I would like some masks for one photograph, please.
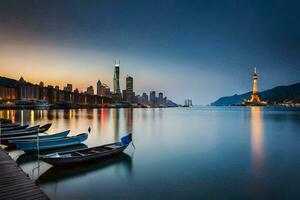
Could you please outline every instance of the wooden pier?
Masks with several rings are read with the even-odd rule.
[[[36,185],[34,181],[30,179],[11,157],[0,147],[0,200],[15,200],[19,199],[26,200],[47,200],[49,199],[43,191]]]

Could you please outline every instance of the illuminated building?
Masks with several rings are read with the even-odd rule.
[[[258,76],[256,70],[256,68],[254,68],[253,79],[253,85],[252,94],[250,100],[245,100],[243,101],[243,105],[252,105],[257,106],[266,105],[266,102],[262,102],[260,99],[260,98],[258,94],[258,87],[257,82]]]
[[[119,64],[115,63],[114,68],[114,76],[113,80],[114,92],[115,94],[119,95],[121,94],[120,89],[119,79],[120,73],[120,61]]]
[[[14,88],[12,88],[0,86],[0,100],[11,101],[16,99],[16,89]]]

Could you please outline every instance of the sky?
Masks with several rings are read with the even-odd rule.
[[[35,83],[42,81],[47,85],[59,85],[61,88],[68,83],[72,83],[74,88],[84,90],[91,85],[95,87],[98,79],[112,87],[113,75],[113,67],[115,60],[120,60],[121,89],[125,89],[125,79],[128,74],[134,78],[134,89],[137,94],[153,90],[162,92],[177,103],[183,103],[185,98],[191,98],[194,104],[206,105],[222,96],[244,93],[251,90],[253,68],[256,67],[259,75],[259,90],[264,90],[280,85],[292,84],[300,81],[300,1],[236,0],[218,1],[210,0],[206,1],[135,0],[50,0],[0,0],[0,76],[18,79],[23,76],[25,80]]]

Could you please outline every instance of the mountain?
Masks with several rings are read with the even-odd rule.
[[[280,86],[267,90],[260,92],[259,95],[261,99],[262,100],[266,101],[279,103],[284,102],[300,103],[300,83],[290,85],[286,86]],[[216,101],[210,104],[213,106],[227,106],[232,105],[241,104],[244,99],[249,99],[251,96],[252,92],[248,92],[243,94],[238,95],[236,94],[232,96],[222,97],[220,98]]]

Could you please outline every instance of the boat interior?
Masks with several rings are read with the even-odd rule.
[[[60,153],[62,154],[55,155],[55,157],[66,158],[79,156],[83,156],[92,155],[96,153],[101,153],[118,148],[122,146],[122,143],[113,143],[115,144],[111,144],[103,146],[97,147],[86,149],[76,151],[72,152]]]

